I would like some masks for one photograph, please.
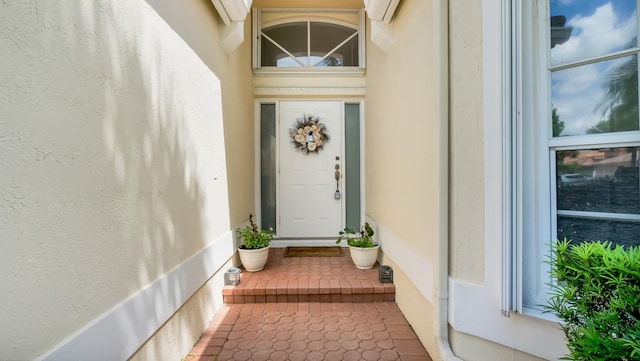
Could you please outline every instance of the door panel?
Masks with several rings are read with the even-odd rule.
[[[280,103],[279,118],[279,174],[278,205],[279,215],[278,236],[285,238],[334,238],[342,228],[344,195],[341,177],[338,186],[335,177],[336,165],[340,167],[341,174],[343,167],[342,140],[342,122],[341,101],[288,101]],[[318,152],[305,153],[294,148],[289,131],[304,115],[311,115],[319,118],[319,122],[326,126],[326,132],[330,138]],[[337,186],[342,194],[339,200],[334,198]]]

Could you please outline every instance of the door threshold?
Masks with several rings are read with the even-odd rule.
[[[275,239],[271,240],[270,245],[274,248],[281,248],[301,246],[310,247],[319,247],[336,246],[336,239],[322,239],[315,238],[311,239]]]

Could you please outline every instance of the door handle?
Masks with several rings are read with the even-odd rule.
[[[335,166],[336,172],[335,170],[336,189],[336,191],[334,195],[334,199],[339,199],[342,197],[341,196],[339,188],[341,174],[339,168],[340,170],[340,166],[341,165],[337,164]]]

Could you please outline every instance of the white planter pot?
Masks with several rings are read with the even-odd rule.
[[[379,245],[374,246],[376,247],[370,248],[362,248],[349,246],[352,260],[358,269],[371,269],[377,260],[378,253],[379,249]]]
[[[250,272],[254,272],[262,270],[267,262],[269,254],[269,247],[270,246],[258,249],[246,249],[238,248],[240,259],[242,264],[246,271]]]

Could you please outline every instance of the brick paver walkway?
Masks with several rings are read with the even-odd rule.
[[[303,303],[247,304],[227,305],[214,319],[199,341],[186,358],[187,361],[265,360],[296,361],[309,360],[372,360],[432,361],[395,303],[391,302],[381,303]]]
[[[216,316],[184,361],[232,361],[249,360],[253,361],[270,360],[279,361],[318,360],[378,360],[431,361],[430,357],[394,301],[395,288],[393,284],[381,284],[377,278],[378,267],[368,270],[356,270],[346,250],[346,257],[304,257],[296,258],[284,257],[284,249],[271,249],[269,261],[263,271],[253,273],[243,272],[239,286],[224,288],[223,293],[226,304]]]

